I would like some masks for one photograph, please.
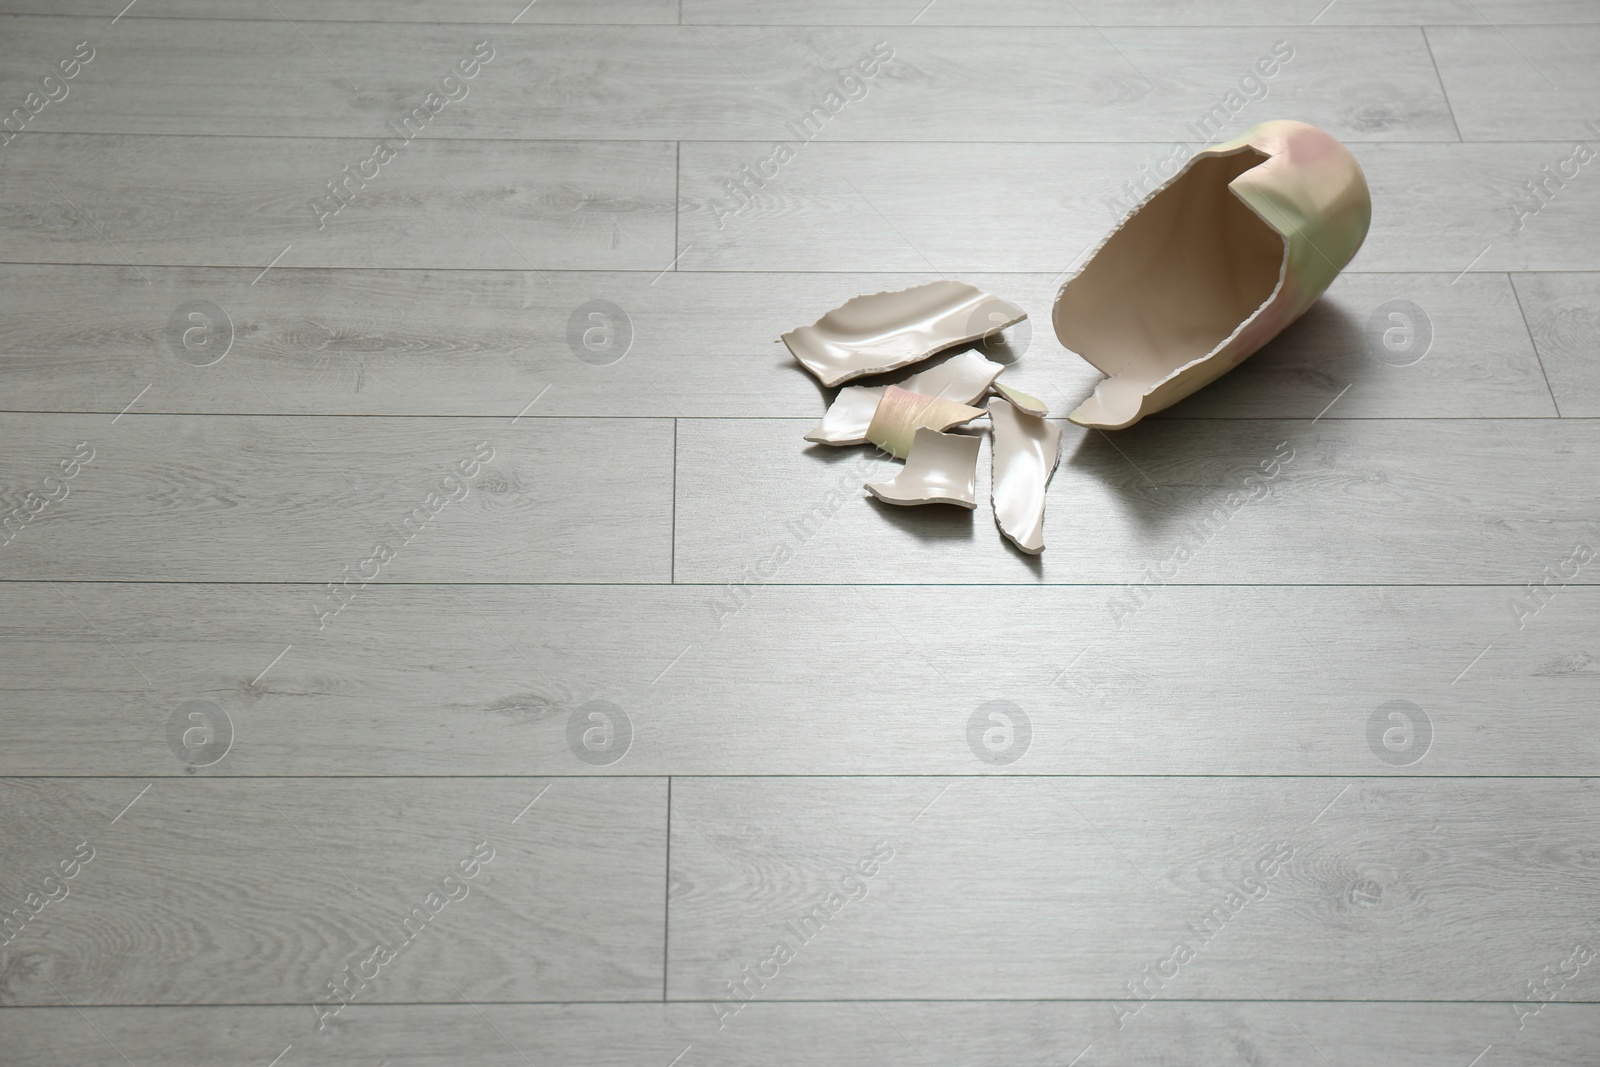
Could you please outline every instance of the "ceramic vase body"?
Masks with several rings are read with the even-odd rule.
[[[1349,151],[1328,133],[1302,122],[1278,119],[1255,126],[1237,138],[1198,153],[1119,224],[1057,296],[1052,318],[1060,342],[1109,376],[1069,418],[1083,425],[1108,429],[1125,427],[1186,397],[1233,368],[1300,316],[1354,257],[1371,225],[1370,194],[1362,171]]]

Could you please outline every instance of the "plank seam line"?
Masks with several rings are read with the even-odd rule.
[[[1453,105],[1448,96],[1448,91],[1443,82],[1442,77],[1431,45],[1426,26],[1418,26],[1429,57],[1431,65],[1441,92],[1441,96],[1446,104],[1452,125],[1456,132],[1456,138],[1458,142],[1464,142],[1458,122],[1454,114]]]
[[[1246,31],[1263,30],[1392,30],[1408,28],[1487,30],[1531,28],[1571,29],[1600,27],[1600,22],[1581,21],[1577,22],[1434,22],[1334,23],[1313,27],[1302,24],[1132,23],[1058,24],[930,23],[912,27],[904,23],[810,23],[776,22],[738,23],[733,22],[701,23],[703,28],[874,30],[1059,30],[1090,31],[1104,29],[1147,31],[1202,29]],[[428,26],[432,27],[485,26],[505,28],[508,23],[471,20],[459,21],[301,18],[312,25],[354,25],[388,27]],[[546,30],[566,27],[646,31],[679,28],[680,22],[528,22],[516,24]],[[139,14],[128,16],[136,22],[179,21],[201,23],[232,22],[256,22],[278,24],[280,20],[261,17]],[[60,20],[88,20],[94,16],[32,12],[2,12],[0,17]]]
[[[1514,276],[1511,272],[1507,272],[1507,278],[1528,338],[1543,378],[1554,409],[1558,418],[1565,418],[1560,411],[1559,402],[1555,396],[1544,365],[1539,345],[1534,335],[1519,293]]]

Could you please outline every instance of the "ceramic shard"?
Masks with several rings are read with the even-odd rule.
[[[865,488],[880,500],[890,504],[906,506],[940,503],[975,509],[975,481],[981,438],[975,435],[942,433],[926,427],[917,429],[905,465],[891,482],[866,483]]]
[[[1364,240],[1371,220],[1371,197],[1360,166],[1344,146],[1326,132],[1301,122],[1278,120],[1257,125],[1236,138],[1200,152],[1119,224],[1057,296],[1052,318],[1060,342],[1109,376],[1069,418],[1082,425],[1108,429],[1125,427],[1186,397],[1235,367],[1301,315],[1350,261]]]
[[[1060,430],[1042,418],[1022,412],[1004,398],[991,398],[988,407],[992,425],[992,501],[996,522],[1003,534],[1025,553],[1038,554],[1044,549],[1043,531],[1046,489],[1058,463],[1060,446]]]
[[[896,386],[887,386],[868,425],[867,438],[869,442],[902,459],[908,455],[917,430],[924,427],[940,431],[985,415],[983,409],[932,396],[911,392]]]
[[[857,296],[826,313],[816,323],[782,334],[782,339],[796,359],[826,386],[834,386],[857,377],[885,372],[916,363],[945,348],[988,337],[1027,317],[1024,310],[966,283],[943,280],[900,291]]]
[[[938,366],[912,375],[897,384],[906,390],[969,405],[981,397],[1004,367],[971,350],[954,356]],[[811,442],[841,446],[866,443],[870,422],[884,391],[884,386],[845,386],[838,394],[819,424],[804,436]]]
[[[1006,400],[1024,413],[1039,417],[1048,416],[1048,409],[1044,402],[1027,393],[996,381],[990,387],[993,393]]]

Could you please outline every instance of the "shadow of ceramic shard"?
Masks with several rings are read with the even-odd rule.
[[[941,503],[975,510],[976,470],[981,441],[980,436],[965,434],[946,434],[924,427],[916,430],[906,463],[891,482],[866,483],[865,488],[880,500],[890,504],[906,506]]]
[[[1253,127],[1239,137],[1197,154],[1181,171],[1142,202],[1098,247],[1082,270],[1061,287],[1052,320],[1061,343],[1109,376],[1069,418],[1080,424],[1101,429],[1121,429],[1188,396],[1239,364],[1302,314],[1349,262],[1364,241],[1371,219],[1370,194],[1361,169],[1347,149],[1326,132],[1298,121],[1276,120]]]
[[[1036,416],[1020,411],[1005,399],[993,398],[988,404],[992,425],[992,501],[996,522],[1002,533],[1024,552],[1036,555],[1044,550],[1043,533],[1046,489],[1059,461],[1061,432],[1057,427]]]
[[[887,386],[878,404],[867,430],[867,440],[898,458],[906,458],[912,446],[915,434],[921,427],[941,431],[985,415],[985,410],[937,397],[911,392],[895,386]]]
[[[942,280],[904,290],[857,296],[826,313],[815,323],[783,334],[781,338],[797,360],[826,386],[834,386],[861,376],[886,372],[921,361],[939,351],[993,335],[1027,317],[1024,310],[966,283]]]
[[[895,384],[907,391],[949,400],[962,404],[970,404],[980,398],[1003,369],[1003,365],[988,360],[976,352],[968,351],[954,356],[938,366],[912,375]],[[841,446],[867,443],[869,426],[886,386],[845,386],[838,394],[818,425],[806,433],[805,439],[817,443]]]

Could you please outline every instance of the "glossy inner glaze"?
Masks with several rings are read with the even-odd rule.
[[[1143,391],[1181,367],[1210,353],[1268,300],[1276,286],[1285,256],[1285,241],[1228,188],[1234,178],[1270,158],[1255,148],[1245,147],[1231,154],[1196,160],[1183,175],[1152,198],[1120,227],[1079,275],[1064,287],[1055,311],[1055,324],[1062,343],[1119,379],[1119,388],[1100,398],[1113,406],[1130,403],[1135,411]]]

